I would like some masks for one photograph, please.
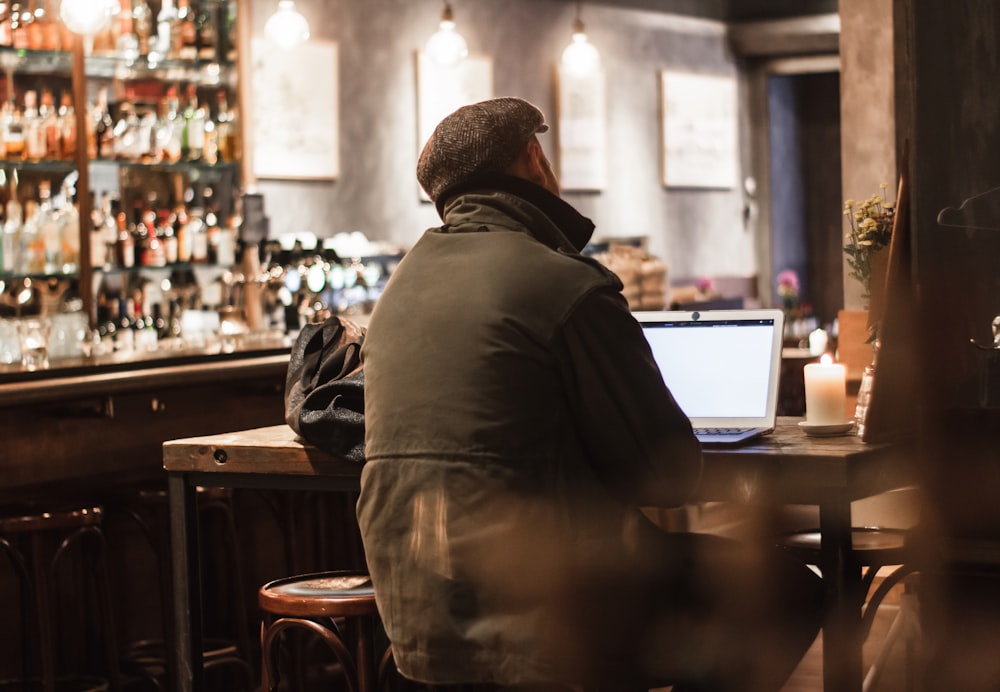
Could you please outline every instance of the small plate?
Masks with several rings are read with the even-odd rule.
[[[850,420],[843,423],[831,424],[814,424],[807,421],[801,421],[797,424],[807,435],[814,436],[834,436],[846,433],[854,427],[855,421]]]

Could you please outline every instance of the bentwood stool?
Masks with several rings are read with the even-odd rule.
[[[212,580],[205,590],[220,612],[213,626],[218,631],[228,631],[227,636],[206,636],[203,657],[205,671],[219,670],[219,676],[228,671],[232,679],[226,681],[226,686],[239,683],[234,689],[249,691],[255,688],[253,667],[250,662],[250,633],[247,614],[248,604],[244,596],[242,563],[231,499],[231,488],[198,487],[196,491],[197,505],[205,532],[202,543],[209,554],[203,563],[219,567],[203,574],[203,580]],[[165,641],[172,641],[173,614],[171,596],[172,575],[167,491],[159,486],[139,486],[119,494],[115,508],[131,519],[152,551],[156,561],[162,635],[128,642],[122,661],[127,670],[152,682],[160,689],[165,689],[168,662]]]
[[[862,619],[862,637],[867,639],[880,606],[891,589],[915,571],[915,562],[907,540],[912,532],[908,529],[877,527],[853,527],[851,558],[862,572],[861,595],[864,605]],[[812,565],[819,565],[821,541],[819,530],[808,529],[781,534],[778,542],[780,546],[806,563]],[[882,656],[879,661],[866,675],[864,689],[868,690],[877,682]],[[873,592],[871,588],[878,573],[884,567],[893,567]],[[904,607],[909,607],[913,600],[908,590],[903,599]],[[901,612],[899,618],[909,620],[913,614]],[[887,638],[886,647],[890,647],[893,642]]]
[[[107,567],[107,546],[102,530],[102,507],[87,506],[67,510],[16,512],[0,516],[0,554],[5,554],[17,577],[22,591],[21,604],[3,604],[4,621],[11,623],[11,613],[21,612],[24,665],[22,671],[23,679],[1,681],[0,689],[7,690],[118,690],[120,686],[117,646]],[[102,668],[95,663],[103,659]]]
[[[278,651],[281,634],[292,629],[305,630],[313,633],[325,642],[341,667],[348,692],[373,692],[378,688],[373,636],[377,613],[373,587],[367,574],[356,571],[332,571],[295,576],[272,581],[261,587],[258,593],[259,604],[264,612],[261,633],[262,659],[262,692],[272,692],[278,689]],[[385,661],[377,667],[381,671],[390,655],[386,651]]]

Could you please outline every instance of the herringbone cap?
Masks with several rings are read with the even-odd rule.
[[[417,180],[431,199],[435,202],[443,191],[477,173],[491,171],[503,171],[511,164],[533,135],[548,131],[542,112],[532,104],[519,98],[503,97],[464,106],[444,118],[437,126],[420,154],[417,166]]]

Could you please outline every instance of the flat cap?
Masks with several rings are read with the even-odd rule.
[[[417,165],[417,180],[433,202],[437,201],[440,194],[448,188],[465,180],[477,173],[490,171],[497,172],[505,170],[515,159],[532,136],[548,130],[542,112],[528,101],[512,97],[502,97],[464,106],[444,118],[437,126],[422,150]]]

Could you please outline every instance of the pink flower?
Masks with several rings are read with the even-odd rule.
[[[777,275],[777,289],[780,296],[791,297],[797,296],[800,288],[797,273],[793,270],[784,270]]]
[[[711,278],[701,278],[697,280],[696,285],[697,290],[702,293],[707,293],[713,288],[713,283]]]

